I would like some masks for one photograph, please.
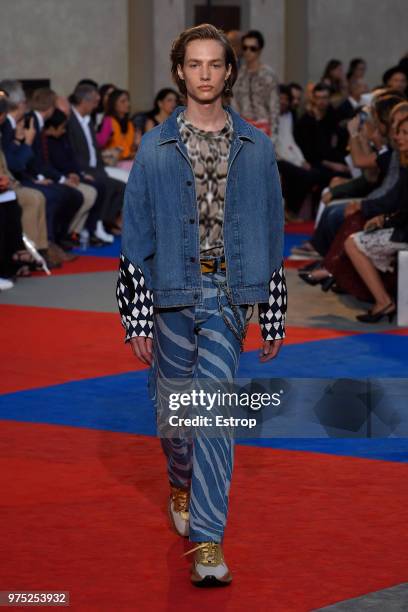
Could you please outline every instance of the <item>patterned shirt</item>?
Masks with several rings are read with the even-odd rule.
[[[279,84],[278,79],[274,71],[268,65],[261,65],[258,71],[254,72],[249,71],[244,63],[239,70],[238,77],[233,89],[233,97],[230,105],[245,119],[253,121],[267,121],[270,127],[271,138],[274,143],[277,143],[280,112]]]
[[[227,120],[223,129],[217,132],[201,130],[187,121],[183,111],[177,117],[181,138],[186,146],[189,158],[194,171],[197,202],[199,214],[200,248],[200,255],[220,256],[224,254],[223,233],[223,222],[225,193],[229,154],[233,135],[233,128],[231,116],[227,112]]]

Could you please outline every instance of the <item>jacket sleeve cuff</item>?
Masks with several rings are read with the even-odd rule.
[[[258,304],[259,322],[263,339],[272,341],[285,338],[286,334],[285,329],[287,305],[287,289],[284,268],[282,263],[281,267],[273,273],[269,285],[269,299],[268,303],[264,303]]]
[[[125,339],[125,343],[134,337],[146,337],[153,338],[153,296],[151,291],[147,288],[143,274],[140,268],[134,265],[121,253],[119,269],[119,275],[117,283],[116,294],[122,324],[126,332]]]

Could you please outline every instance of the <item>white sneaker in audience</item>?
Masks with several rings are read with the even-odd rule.
[[[14,283],[8,279],[0,278],[0,291],[11,289],[14,285]]]
[[[100,221],[97,221],[96,229],[94,235],[99,239],[105,242],[109,243],[113,243],[114,241],[114,237],[110,234],[106,232],[103,226],[102,220],[98,220]]]

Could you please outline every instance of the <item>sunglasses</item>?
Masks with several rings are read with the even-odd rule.
[[[253,52],[257,52],[259,49],[259,47],[258,46],[250,45],[243,45],[242,47],[243,51],[247,51],[248,50]]]

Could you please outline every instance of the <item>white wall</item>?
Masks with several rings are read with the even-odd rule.
[[[127,19],[127,0],[1,0],[0,39],[1,50],[0,61],[0,78],[50,78],[52,86],[58,93],[69,94],[80,78],[92,78],[99,83],[112,82],[121,87],[128,87],[128,42]]]
[[[154,54],[153,71],[154,69],[154,91],[156,92],[163,87],[174,86],[171,78],[170,69],[170,61],[169,57],[172,41],[186,28],[186,11],[185,0],[153,0],[153,26],[154,38],[153,42]]]
[[[276,72],[281,81],[284,77],[284,69],[285,59],[284,55],[285,33],[285,0],[250,0],[250,29],[256,29],[261,31],[265,38],[266,43],[263,53],[263,61],[271,66]]]
[[[408,0],[308,0],[309,42],[309,79],[318,80],[323,72],[325,62],[332,57],[344,61],[346,70],[350,59],[361,56],[368,61],[367,80],[372,87],[380,82],[383,72],[398,61],[403,54],[408,51]]]

